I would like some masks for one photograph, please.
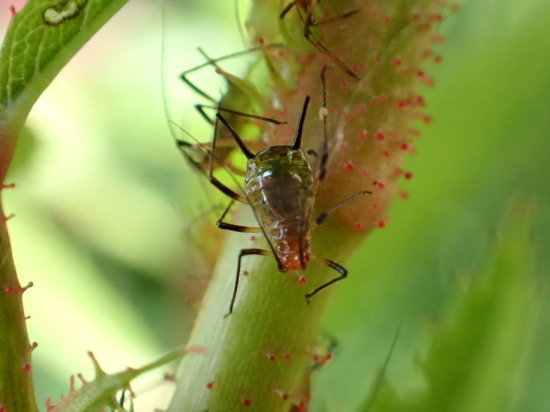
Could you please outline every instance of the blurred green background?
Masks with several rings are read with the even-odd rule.
[[[193,319],[196,294],[203,286],[210,267],[199,254],[209,255],[199,243],[202,230],[212,230],[205,224],[214,193],[190,170],[175,147],[167,125],[162,93],[167,94],[169,117],[196,136],[208,139],[211,131],[191,107],[199,99],[177,80],[178,73],[203,61],[195,47],[202,46],[214,57],[245,48],[237,28],[234,2],[188,1],[178,4],[133,0],[69,63],[32,110],[7,183],[16,183],[17,189],[2,192],[6,212],[16,216],[8,222],[22,284],[32,280],[35,285],[25,296],[30,340],[40,343],[34,354],[34,370],[39,400],[68,392],[68,376],[81,371],[90,379],[93,371],[85,352],[90,349],[109,372],[143,364],[185,341]],[[408,159],[405,169],[414,172],[414,178],[401,184],[410,195],[408,200],[395,199],[387,227],[371,234],[349,266],[350,276],[338,289],[324,329],[339,341],[333,362],[313,375],[313,411],[354,411],[364,399],[378,367],[382,364],[397,328],[402,327],[388,370],[389,380],[401,395],[427,387],[417,363],[426,353],[435,325],[447,318],[466,280],[475,276],[513,201],[522,199],[534,205],[533,237],[537,291],[533,295],[531,317],[524,322],[534,325],[526,346],[517,350],[521,360],[511,411],[550,411],[550,309],[548,283],[550,232],[550,147],[548,140],[550,125],[550,4],[545,0],[487,0],[483,2],[467,2],[441,26],[448,42],[438,48],[444,62],[429,68],[437,86],[424,92],[433,124],[423,127],[416,154]],[[158,372],[135,383],[137,412],[165,406],[171,387]],[[219,88],[210,69],[196,74],[194,79],[216,93]],[[9,17],[7,4],[0,9],[2,28]],[[246,5],[238,3],[241,15],[246,17]]]

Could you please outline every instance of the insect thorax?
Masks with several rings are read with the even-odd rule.
[[[248,165],[244,188],[251,206],[254,210],[258,220],[276,253],[281,266],[280,270],[292,270],[305,269],[310,253],[311,223],[313,212],[315,183],[311,167],[303,151],[299,149],[293,149],[289,146],[271,146],[261,151],[253,158],[248,161]]]

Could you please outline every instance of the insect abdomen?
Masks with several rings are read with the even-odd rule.
[[[251,206],[277,256],[281,271],[305,269],[310,254],[311,222],[314,204],[314,180],[310,165],[302,151],[293,149],[289,146],[271,146],[250,159],[244,188]]]

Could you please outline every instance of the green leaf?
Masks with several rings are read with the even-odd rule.
[[[13,157],[19,133],[30,110],[41,94],[57,74],[79,49],[127,0],[30,0],[24,8],[13,17],[0,50],[0,182],[3,182]],[[23,291],[17,278],[9,238],[4,220],[0,229],[0,284],[6,293],[0,294],[0,328],[3,334],[0,344],[0,409],[34,411],[36,406],[32,381],[30,357],[31,347],[28,340],[21,297]],[[0,206],[0,216],[4,215]]]
[[[369,410],[362,407],[361,411],[462,411],[497,412],[509,410],[515,395],[514,388],[522,358],[528,345],[533,326],[528,320],[533,318],[538,307],[534,302],[533,252],[530,238],[531,226],[530,209],[524,207],[515,209],[502,231],[502,235],[489,251],[484,263],[474,275],[458,300],[450,309],[451,318],[447,325],[436,327],[427,355],[420,362],[426,378],[427,388],[423,393],[416,393],[400,399],[396,395],[395,390],[384,378]]]
[[[91,37],[128,1],[126,0],[30,0],[23,9],[14,16],[9,26],[0,54],[0,139],[7,139],[11,144],[4,143],[1,148],[8,153],[2,153],[1,177],[4,177],[11,158],[15,139],[30,110],[40,95],[62,68]]]

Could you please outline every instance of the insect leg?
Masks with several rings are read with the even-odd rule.
[[[282,19],[286,16],[287,13],[295,6],[295,2],[293,1],[286,6],[280,14],[279,18]]]
[[[346,204],[356,199],[357,198],[366,194],[372,194],[372,192],[368,191],[360,191],[354,195],[344,200],[322,213],[317,216],[316,221],[315,221],[317,225],[319,225],[323,223],[329,215],[336,211],[337,209]]]
[[[261,228],[257,227],[252,227],[237,225],[225,222],[223,220],[234,203],[234,200],[232,200],[216,223],[217,227],[224,230],[229,230],[237,232],[246,233],[257,233],[261,232]]]
[[[339,273],[339,276],[328,281],[315,289],[311,292],[305,295],[306,299],[309,305],[309,299],[323,289],[331,285],[336,282],[346,278],[348,273],[348,272],[344,267],[333,261],[328,259],[312,256],[312,258],[316,260]]]
[[[332,22],[333,21],[341,18],[345,18],[356,14],[358,10],[351,11],[343,14],[317,23],[313,18],[313,10],[315,5],[313,2],[309,2],[304,8],[306,12],[306,17],[303,16],[298,4],[294,1],[285,7],[281,13],[279,18],[283,19],[293,6],[296,6],[296,11],[300,20],[304,26],[304,36],[309,43],[320,51],[327,55],[333,63],[349,75],[359,81],[359,77],[340,59],[335,55],[320,42],[313,37],[310,27]]]
[[[218,101],[215,99],[188,79],[188,75],[205,67],[209,66],[213,66],[216,68],[218,68],[216,64],[218,62],[236,57],[252,52],[261,50],[262,48],[281,47],[281,44],[273,44],[271,45],[256,47],[251,48],[216,58],[209,58],[199,47],[199,52],[205,56],[206,56],[207,61],[201,64],[190,69],[186,70],[180,74],[180,79],[191,89],[201,96],[214,103]]]
[[[316,21],[312,19],[310,21],[310,25],[313,26],[318,26],[349,17],[359,12],[360,11],[356,9],[342,14],[338,16],[332,17],[324,20],[318,21]]]
[[[326,66],[324,66],[321,73],[322,88],[323,94],[323,107],[322,105],[323,113],[323,146],[321,154],[320,164],[319,171],[319,181],[323,180],[325,176],[327,170],[328,154],[328,137],[327,126],[326,89],[326,79],[325,74],[326,70]]]
[[[222,183],[213,175],[213,164],[215,160],[223,166],[224,165],[217,160],[219,159],[215,159],[215,148],[217,137],[217,123],[216,121],[214,135],[212,144],[209,169],[208,175],[209,181],[223,193],[235,200],[239,201],[243,203],[248,204],[248,202],[246,198],[240,194],[237,193],[227,186]]]
[[[247,158],[248,159],[250,159],[254,157],[254,155],[248,148],[242,140],[238,134],[229,124],[222,115],[218,112],[216,115],[217,119],[218,119],[225,125],[243,153]]]
[[[262,120],[268,122],[279,125],[288,123],[285,121],[281,121],[274,119],[257,115],[246,113],[234,110],[216,106],[210,105],[200,104],[196,104],[195,107],[196,109],[209,123],[214,124],[214,120],[211,119],[206,113],[204,109],[212,109],[221,112],[229,113],[237,115],[254,119]]]
[[[226,317],[232,314],[234,305],[236,299],[239,281],[240,275],[241,263],[242,257],[250,255],[272,256],[273,254],[272,252],[262,249],[253,248],[249,249],[242,249],[239,254],[238,263],[235,282],[234,289],[229,309],[229,312],[224,316]]]

